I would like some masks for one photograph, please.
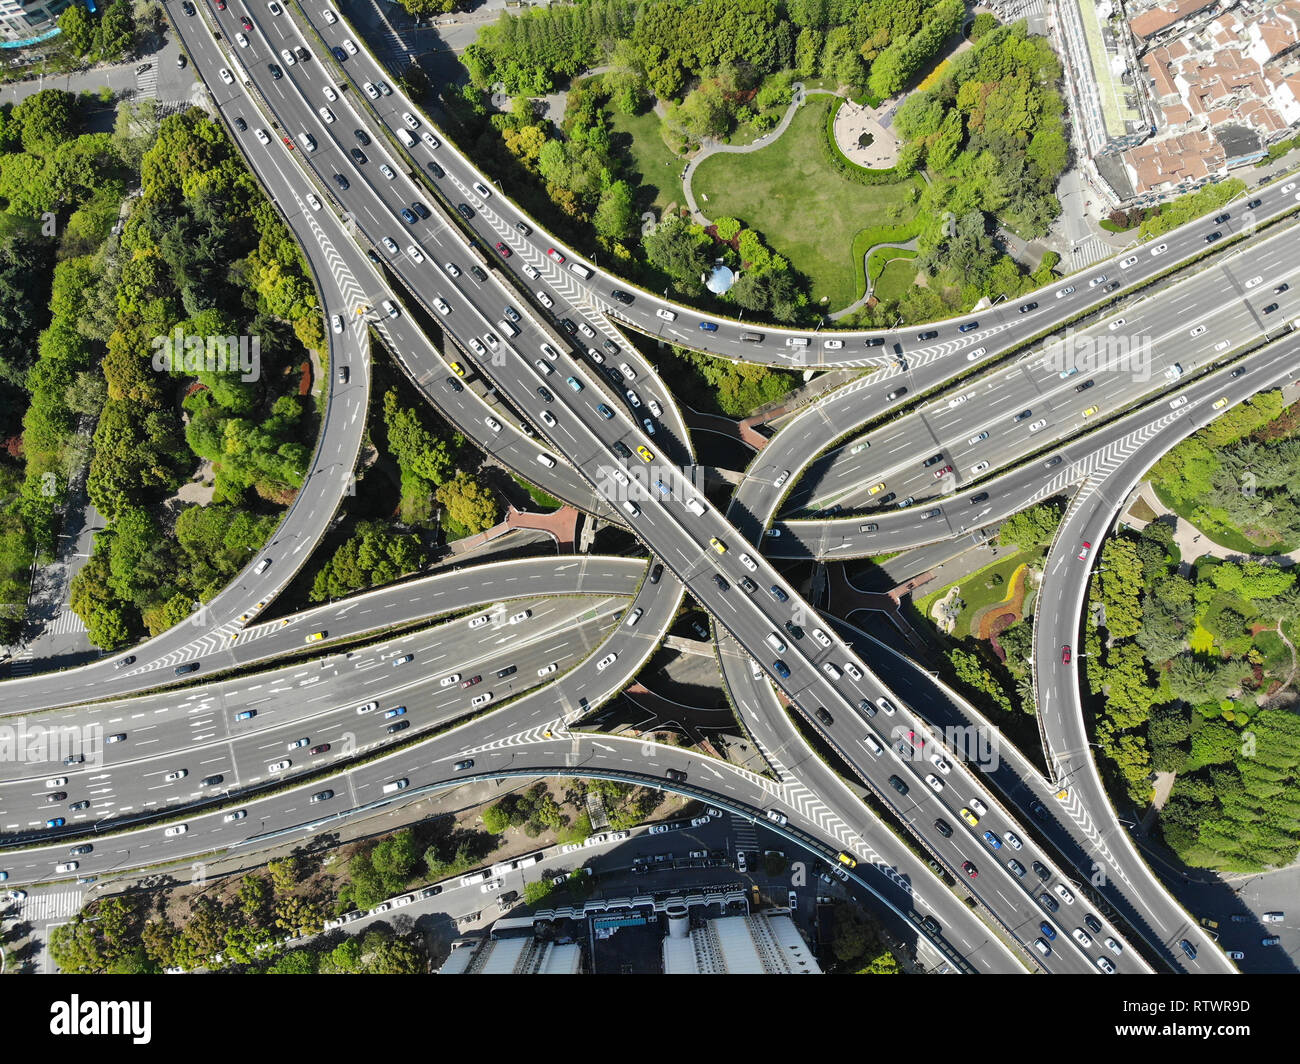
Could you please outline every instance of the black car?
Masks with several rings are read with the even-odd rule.
[[[858,710],[864,714],[869,719],[875,716],[877,712],[876,706],[869,699],[861,699],[858,704]]]
[[[445,379],[446,385],[454,392],[458,393],[463,391],[463,386],[458,380],[453,377],[449,377]]]
[[[487,274],[482,268],[477,265],[470,265],[470,274],[480,283],[487,283]]]
[[[515,226],[516,230],[526,237],[530,235],[533,230],[528,224],[523,221],[518,221]]]
[[[602,348],[609,354],[615,356],[619,355],[621,351],[620,347],[615,343],[608,339],[602,341]]]
[[[311,803],[323,802],[333,798],[334,792],[330,789],[326,789],[313,794],[310,799]]]
[[[676,782],[684,782],[687,778],[687,773],[674,769],[667,769],[665,775],[666,773],[667,778]]]
[[[513,674],[517,671],[517,667],[515,665],[511,665],[498,670],[496,674],[499,679]]]
[[[971,331],[978,328],[979,323],[977,321],[973,322],[969,322],[959,326],[958,333],[963,333]]]
[[[1098,934],[1102,932],[1102,925],[1095,915],[1091,914],[1086,914],[1084,920],[1084,922],[1091,931]]]
[[[623,379],[619,370],[612,367],[606,367],[605,371],[607,376],[616,387],[621,387]]]
[[[888,393],[885,398],[890,401],[899,398],[907,393],[908,389],[904,386],[896,389]]]
[[[1031,302],[1018,307],[1019,313],[1024,314],[1032,311],[1038,308],[1038,302]]]
[[[744,591],[751,594],[757,590],[757,584],[748,577],[742,577],[740,583],[741,586]]]
[[[989,492],[982,492],[977,494],[970,499],[970,505],[976,505],[986,501],[989,499]]]
[[[1013,418],[1013,422],[1019,422],[1032,417],[1032,409],[1027,408],[1019,413]]]
[[[307,62],[310,58],[310,54],[302,45],[296,45],[293,50],[295,55],[300,62]]]
[[[282,78],[282,70],[276,63],[268,63],[268,69],[273,79],[278,80]]]
[[[69,804],[69,811],[78,811],[90,808],[91,804],[90,800],[83,800]]]
[[[622,441],[616,440],[611,445],[612,451],[618,456],[624,458],[631,458],[631,451]]]
[[[922,927],[931,934],[939,934],[942,930],[941,926],[932,916],[926,915],[921,922]]]
[[[630,305],[633,301],[633,297],[625,291],[616,289],[611,292],[612,297],[624,305]]]
[[[1279,305],[1279,304],[1275,302],[1265,306],[1262,310],[1262,314],[1269,314],[1277,310]]]
[[[410,208],[422,219],[428,219],[431,215],[429,209],[419,201],[413,201]]]
[[[1116,281],[1112,281],[1103,287],[1103,292],[1111,292],[1117,290],[1120,286],[1120,282]]]
[[[363,129],[357,129],[353,131],[355,139],[363,146],[367,146],[372,142],[370,137]]]
[[[1205,237],[1205,242],[1208,244],[1218,241],[1222,236],[1222,232],[1216,231],[1209,234]]]
[[[818,707],[815,712],[818,720],[823,724],[829,727],[833,725],[833,716],[823,707]]]
[[[402,720],[404,721],[398,721],[390,725],[386,728],[386,733],[391,734],[399,732],[409,727],[409,721]]]
[[[1252,210],[1262,205],[1262,200],[1257,198],[1253,199],[1246,204],[1247,208]]]
[[[333,178],[340,189],[341,190],[346,190],[350,188],[350,183],[346,176],[340,173],[336,173]]]
[[[875,338],[870,338],[865,341],[865,347],[872,347],[883,346],[886,340],[882,337],[873,337]]]
[[[878,505],[883,506],[893,502],[896,498],[896,493],[890,492],[882,496],[878,501]]]
[[[795,639],[802,639],[804,635],[803,629],[791,620],[787,620],[784,626],[787,632],[792,635]]]
[[[45,799],[47,803],[53,803],[66,800],[68,794],[64,791],[58,791],[47,794]]]
[[[923,463],[923,468],[929,468],[943,460],[943,453],[938,453],[926,459]]]
[[[373,249],[367,249],[366,253],[371,262],[377,265],[381,265],[382,261]]]
[[[1281,294],[1289,290],[1289,284],[1284,282],[1273,289],[1274,294]]]
[[[431,161],[426,163],[427,168],[435,177],[440,179],[445,177],[445,171],[438,163]]]
[[[663,564],[656,564],[652,569],[649,575],[649,581],[652,585],[658,583],[661,578],[663,571]]]
[[[1038,901],[1049,911],[1055,914],[1059,909],[1059,903],[1047,893],[1039,894]]]
[[[465,759],[455,763],[453,767],[453,771],[464,771],[473,767],[474,763],[473,759]]]
[[[576,324],[571,320],[566,318],[560,320],[560,324],[563,329],[571,335],[577,335],[577,329]]]
[[[1246,367],[1240,366],[1235,368],[1230,375],[1233,379],[1242,375],[1246,372]]]
[[[132,664],[136,661],[136,655],[128,655],[115,663],[115,669],[120,669],[128,666]]]
[[[952,827],[943,819],[935,819],[934,826],[937,831],[946,838],[951,837],[953,833]]]
[[[339,46],[334,46],[330,49],[333,55],[340,63],[346,61],[347,55],[345,51]]]
[[[196,10],[193,4],[189,0],[185,0],[182,4],[182,10],[186,16],[192,17],[196,14]]]
[[[245,119],[238,116],[233,119],[233,124],[236,130],[240,132],[246,131],[248,127]]]
[[[174,675],[185,675],[197,671],[200,667],[200,662],[191,662],[176,667],[174,670]]]
[[[924,342],[938,337],[938,332],[935,330],[930,330],[918,334],[917,337],[918,341]]]
[[[1075,387],[1076,392],[1082,392],[1094,386],[1094,379],[1088,379]]]
[[[891,775],[889,778],[890,785],[901,795],[906,795],[909,791],[908,784],[902,780],[898,775]]]
[[[1033,861],[1032,866],[1034,871],[1042,881],[1047,882],[1051,877],[1050,871],[1040,861]]]
[[[1063,456],[1057,455],[1047,460],[1044,464],[1044,468],[1052,468],[1062,463],[1063,461]]]
[[[350,153],[351,157],[360,165],[366,164],[368,160],[366,155],[358,148],[351,148]]]
[[[1230,214],[1225,212],[1215,217],[1214,224],[1221,225],[1227,222],[1230,218]]]
[[[783,603],[788,601],[789,596],[784,590],[774,583],[768,589],[771,596],[778,601]]]
[[[720,574],[714,574],[713,579],[719,590],[724,591],[724,592],[729,589],[729,585],[725,578]]]
[[[476,214],[471,207],[464,203],[459,203],[456,208],[461,217],[468,221],[472,221]]]
[[[76,846],[70,847],[69,854],[73,856],[80,856],[90,854],[93,850],[93,844],[82,844]]]

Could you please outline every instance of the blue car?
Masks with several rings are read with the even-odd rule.
[[[1056,936],[1056,931],[1050,923],[1045,921],[1040,924],[1040,930],[1045,937],[1050,941],[1055,940]]]
[[[968,332],[978,328],[978,322],[970,322],[959,326],[959,332],[962,333]]]
[[[783,661],[778,660],[774,662],[773,667],[777,674],[784,679],[790,677],[790,671],[788,667]]]
[[[247,710],[239,713],[235,716],[235,721],[241,721],[251,719],[256,716],[257,710]]]
[[[597,412],[605,419],[612,419],[614,415],[612,409],[603,403],[597,405]]]
[[[417,219],[414,213],[408,208],[403,208],[400,212],[402,218],[409,224],[415,224]]]
[[[401,716],[406,714],[406,706],[398,706],[384,713],[384,719],[390,719],[396,717]]]
[[[703,331],[716,332],[718,328],[717,323],[707,322],[699,322],[699,329]]]
[[[566,377],[566,383],[576,392],[580,392],[583,388],[582,383],[572,376]]]
[[[336,46],[331,48],[331,51],[335,58],[340,62],[346,61],[347,55],[341,47]]]
[[[64,818],[61,817],[57,818],[53,818],[46,821],[47,828],[56,828],[64,826],[66,822]]]
[[[984,840],[992,849],[996,850],[1002,848],[1002,841],[996,834],[991,831],[984,831],[983,836]]]

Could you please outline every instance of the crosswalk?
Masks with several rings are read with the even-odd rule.
[[[14,678],[30,675],[34,670],[34,654],[31,648],[27,647],[22,649],[11,658],[9,664],[9,677]]]
[[[84,633],[88,630],[81,618],[73,611],[65,607],[50,625],[46,629],[46,634],[57,635],[77,634]]]
[[[75,914],[81,907],[81,892],[76,890],[62,890],[33,893],[21,902],[16,904],[19,919],[37,924],[57,920],[66,920]]]
[[[157,98],[157,87],[159,72],[157,64],[151,64],[147,70],[136,74],[136,96]]]
[[[1099,238],[1095,236],[1090,236],[1076,246],[1067,257],[1066,267],[1077,270],[1084,269],[1097,262],[1110,258],[1115,254],[1115,250]]]

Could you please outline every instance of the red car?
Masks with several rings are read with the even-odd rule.
[[[225,10],[227,6],[226,0],[216,0],[216,5],[218,10]]]
[[[912,746],[918,749],[923,749],[924,745],[924,739],[916,735],[915,731],[908,731],[907,737]]]
[[[253,27],[250,19],[246,16],[241,18],[241,24],[244,31],[252,31]]]
[[[562,265],[566,260],[565,256],[552,247],[553,248],[548,248],[547,254],[552,260]]]
[[[328,752],[331,748],[331,744],[327,743],[323,743],[311,748],[309,752],[310,755],[319,755]]]
[[[510,250],[503,242],[496,242],[495,247],[499,254],[504,258],[508,258],[512,255]]]
[[[1081,549],[1077,557],[1080,560],[1086,560],[1092,544],[1088,541],[1083,541]]]
[[[948,465],[934,472],[935,479],[939,479],[944,476],[953,472],[953,466]]]
[[[1069,645],[1064,645],[1062,649],[1062,663],[1068,664],[1071,660],[1071,649]]]
[[[294,144],[290,137],[286,136],[282,136],[282,141],[290,150],[294,150]]]
[[[969,878],[974,879],[978,877],[978,871],[972,862],[966,861],[962,863],[962,868]]]
[[[467,689],[481,682],[481,675],[476,675],[464,681],[460,685],[462,689]]]

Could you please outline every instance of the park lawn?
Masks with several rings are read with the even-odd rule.
[[[837,174],[824,159],[821,138],[832,97],[814,96],[795,116],[785,133],[769,146],[751,153],[720,153],[705,159],[694,173],[693,189],[699,207],[710,219],[731,215],[762,234],[768,244],[810,279],[810,297],[828,312],[847,306],[860,295],[854,280],[861,271],[852,260],[854,235],[866,226],[903,224],[915,217],[916,207],[908,202],[910,182],[873,186],[858,185]]]
[[[1266,675],[1282,679],[1290,668],[1292,655],[1275,630],[1264,630],[1257,633],[1254,638],[1254,644],[1264,659],[1262,665],[1263,670]]]
[[[1034,566],[1042,559],[1043,551],[1036,550],[1029,552],[1020,551],[999,560],[956,582],[960,588],[959,596],[965,604],[957,619],[953,632],[954,638],[960,639],[972,634],[970,630],[971,619],[984,607],[1004,601],[1010,592],[1012,574],[1022,565]],[[929,613],[934,602],[946,595],[953,585],[949,584],[917,601],[916,608],[933,624]],[[996,573],[1002,577],[1002,583],[991,585],[991,577]]]
[[[680,177],[685,161],[673,153],[660,135],[660,118],[650,109],[644,115],[631,116],[610,112],[610,124],[615,132],[627,136],[617,139],[615,143],[624,143],[630,138],[628,149],[633,161],[633,167],[640,176],[640,185],[655,192],[650,207],[660,211],[672,203],[684,204],[684,195]]]
[[[882,301],[899,300],[913,287],[916,274],[916,266],[906,252],[900,252],[898,256],[890,260],[885,266],[873,287],[873,294]]]

